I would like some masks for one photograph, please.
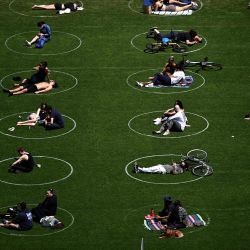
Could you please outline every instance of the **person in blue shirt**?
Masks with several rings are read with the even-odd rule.
[[[22,231],[29,230],[32,228],[33,224],[32,217],[32,213],[28,210],[25,202],[22,202],[18,205],[20,206],[20,210],[15,217],[11,220],[5,220],[4,223],[0,223],[0,227],[8,228],[10,229],[14,229]]]
[[[52,130],[57,129],[64,128],[64,120],[60,112],[59,112],[55,109],[49,106],[47,108],[47,117],[45,119],[45,123],[44,125],[46,130]]]
[[[32,44],[35,44],[35,47],[38,48],[43,48],[46,42],[48,42],[51,38],[51,30],[50,26],[43,21],[41,21],[37,23],[38,28],[39,26],[39,32],[35,35],[37,36],[33,37],[31,41],[26,40],[26,45],[28,46],[32,46]]]

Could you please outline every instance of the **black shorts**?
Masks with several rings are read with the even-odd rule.
[[[35,84],[30,84],[26,86],[28,94],[29,93],[35,93],[37,90],[38,92],[38,90]]]
[[[62,10],[62,4],[60,3],[55,3],[54,5],[56,10]]]

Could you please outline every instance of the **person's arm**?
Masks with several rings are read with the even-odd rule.
[[[47,92],[51,90],[52,89],[54,88],[51,86],[50,86],[45,89],[36,91],[35,94],[38,94]]]
[[[169,0],[169,4],[175,4],[182,5],[186,5],[186,3],[181,2],[177,0]]]
[[[19,157],[18,160],[17,160],[13,163],[10,165],[13,166],[17,164],[20,163],[25,160],[28,160],[28,156],[27,155],[23,155]]]
[[[36,113],[36,117],[38,117],[41,110],[42,109],[38,108]]]
[[[173,162],[172,167],[173,165],[173,171],[172,171],[174,175],[177,174],[176,167],[177,169],[177,165],[176,162]]]

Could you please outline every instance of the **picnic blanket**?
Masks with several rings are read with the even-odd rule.
[[[147,230],[154,231],[159,231],[164,229],[164,226],[160,223],[162,222],[158,221],[153,217],[149,215],[148,215],[144,217],[144,225]],[[196,214],[192,214],[194,215],[188,215],[186,219],[186,223],[184,224],[188,225],[185,227],[195,227],[206,226],[206,223],[201,216],[202,215]]]
[[[192,76],[185,76],[185,79],[182,81],[176,84],[172,85],[167,85],[169,86],[164,85],[160,85],[154,86],[150,84],[145,86],[145,87],[150,88],[164,88],[168,87],[175,88],[189,88],[192,84],[194,80]]]
[[[186,16],[188,15],[192,15],[193,11],[191,10],[186,10],[182,11],[173,12],[169,11],[152,11],[152,14],[159,15],[174,16],[178,16],[182,15]]]

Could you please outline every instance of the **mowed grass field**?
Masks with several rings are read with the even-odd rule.
[[[0,229],[1,249],[104,249],[140,249],[142,237],[144,241],[144,249],[249,249],[250,172],[249,168],[250,156],[250,122],[243,119],[244,115],[250,111],[250,70],[250,12],[247,8],[247,1],[239,0],[234,1],[202,0],[203,8],[191,16],[167,17],[142,15],[139,11],[140,0],[96,0],[84,2],[85,11],[56,17],[54,13],[30,11],[32,4],[51,3],[47,0],[11,0],[1,0],[0,5],[1,43],[0,71],[1,85],[11,88],[13,75],[29,76],[32,67],[43,60],[47,60],[52,76],[58,81],[60,88],[50,94],[9,97],[2,92],[0,110],[0,139],[1,143],[0,166],[0,203],[1,211],[24,200],[29,204],[36,204],[42,201],[44,193],[48,188],[55,188],[58,198],[58,216],[65,224],[65,231],[52,231],[37,225],[23,236],[15,236],[20,233]],[[141,35],[135,42],[139,50],[131,46],[131,40],[138,35],[146,32],[152,25],[164,30],[176,29],[181,30],[196,29],[207,41],[207,46],[188,55],[190,60],[199,60],[207,56],[213,61],[223,64],[223,70],[216,72],[199,72],[200,76],[196,75],[194,84],[188,92],[170,89],[162,90],[165,94],[156,94],[149,90],[142,92],[135,88],[135,80],[144,79],[156,69],[161,69],[172,51],[151,55],[140,51],[147,42]],[[185,238],[179,239],[158,240],[158,234],[144,229],[143,218],[153,207],[157,212],[163,205],[163,197],[167,194],[180,200],[188,211],[200,213],[208,223],[207,227],[184,230]],[[195,177],[188,173],[181,176],[136,175],[132,173],[132,162],[136,159],[146,165],[169,162],[196,148],[205,150],[208,154],[209,162],[214,169],[213,176],[190,182]],[[176,99],[182,100],[186,111],[196,115],[189,115],[191,127],[181,134],[173,134],[165,138],[150,137],[153,128],[152,119],[162,111],[172,106]],[[65,114],[66,127],[61,131],[46,132],[41,128],[17,128],[12,132],[8,131],[18,120],[26,117],[26,112],[35,111],[41,102],[46,102]],[[36,156],[36,162],[43,166],[26,175],[9,175],[6,170],[20,145]],[[42,50],[29,49],[23,46],[25,40],[30,38],[37,29],[36,23],[43,20],[51,26],[55,36]],[[138,178],[143,181],[135,180],[126,174],[125,168],[132,177]],[[140,134],[129,129],[128,124],[132,120],[131,127]],[[182,56],[174,54],[176,61],[180,60]],[[206,82],[199,88],[195,87],[202,85],[202,76]],[[164,155],[149,158],[145,156]]]

